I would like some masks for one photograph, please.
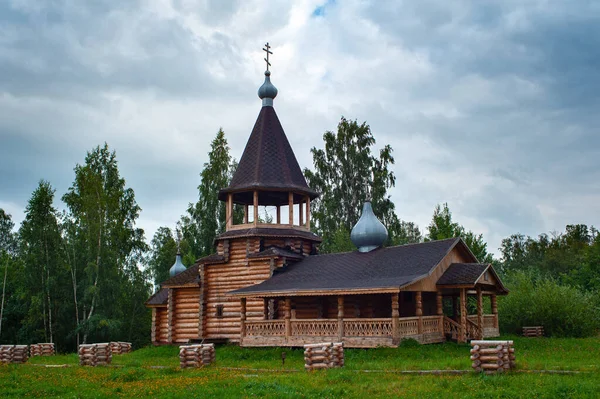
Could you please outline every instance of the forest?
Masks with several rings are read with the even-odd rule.
[[[197,198],[183,210],[180,220],[158,229],[148,244],[143,230],[136,226],[141,210],[134,193],[119,172],[116,154],[106,143],[88,151],[83,163],[75,166],[72,186],[58,198],[51,182],[42,179],[29,198],[22,225],[15,226],[10,215],[0,208],[0,276],[1,280],[0,325],[0,343],[54,342],[60,352],[74,351],[79,343],[107,341],[130,341],[138,348],[150,343],[150,312],[143,304],[158,285],[165,280],[179,248],[188,267],[197,259],[212,253],[214,238],[225,229],[225,206],[217,198],[218,191],[228,185],[237,164],[231,154],[225,134],[221,128],[213,139],[208,158],[201,171]],[[567,225],[563,232],[542,232],[535,238],[516,233],[504,239],[497,259],[492,256],[482,235],[467,229],[455,220],[447,203],[436,205],[429,225],[422,229],[412,222],[399,219],[388,190],[395,185],[393,150],[389,144],[378,149],[369,125],[341,117],[337,130],[324,132],[322,148],[312,147],[313,168],[304,170],[308,185],[323,194],[312,204],[313,230],[324,239],[319,252],[326,253],[355,250],[349,238],[351,228],[358,220],[363,201],[370,199],[377,215],[388,228],[388,245],[398,245],[461,236],[481,262],[492,263],[511,292],[499,301],[501,332],[517,333],[524,324],[544,325],[548,334],[555,336],[580,337],[595,335],[600,327],[600,237],[596,228],[582,224]],[[266,221],[272,220],[268,209],[262,209],[260,215]],[[242,209],[234,209],[234,218],[241,223]]]

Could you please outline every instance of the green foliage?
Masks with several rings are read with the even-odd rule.
[[[150,256],[148,260],[148,268],[156,286],[169,278],[169,270],[174,263],[178,248],[178,246],[171,230],[167,227],[160,227],[155,233],[151,243],[151,249]],[[191,252],[190,247],[186,239],[180,240],[180,252],[187,255]],[[196,260],[192,257],[186,259],[184,256],[183,263],[189,265]]]
[[[498,303],[500,327],[502,332],[521,333],[523,326],[543,326],[546,335],[559,337],[585,337],[597,335],[600,324],[600,308],[597,296],[571,286],[561,284],[551,278],[534,276],[530,273],[520,272],[515,272],[505,277],[504,282],[511,291],[508,296],[500,298]]]
[[[149,326],[149,312],[143,305],[151,291],[146,276],[139,267],[143,253],[147,250],[143,230],[134,226],[141,210],[136,201],[133,189],[125,187],[125,180],[120,176],[115,152],[111,152],[106,144],[87,153],[84,165],[75,166],[75,180],[63,198],[68,210],[64,218],[65,250],[67,254],[67,268],[70,272],[75,301],[76,331],[82,331],[83,342],[102,336],[102,330],[97,328],[107,323],[111,325],[122,323],[123,328],[114,339],[127,340],[147,334]],[[97,315],[104,323],[92,323],[92,317]],[[147,342],[147,338],[136,343]]]
[[[323,134],[325,149],[312,148],[314,171],[305,168],[304,173],[311,187],[321,193],[321,197],[311,203],[314,230],[324,238],[320,248],[322,253],[343,251],[345,247],[341,249],[335,245],[336,235],[343,231],[350,231],[359,219],[363,203],[370,198],[373,205],[373,209],[378,218],[387,226],[391,243],[403,243],[409,240],[421,240],[420,232],[413,224],[409,226],[399,220],[395,213],[394,204],[391,200],[387,190],[395,185],[395,177],[390,168],[394,163],[391,146],[387,145],[380,150],[378,156],[372,155],[372,148],[376,142],[368,125],[364,122],[360,125],[355,121],[350,121],[342,117],[337,128],[337,133],[328,131]],[[411,231],[404,231],[405,227],[410,227]]]
[[[182,217],[183,233],[184,238],[189,243],[191,252],[195,258],[208,255],[214,252],[213,242],[216,236],[225,230],[226,222],[226,212],[225,203],[218,199],[218,191],[227,187],[236,168],[237,164],[228,153],[230,149],[223,130],[219,129],[218,133],[211,143],[211,149],[209,153],[209,161],[204,164],[204,168],[200,174],[201,182],[198,187],[199,193],[199,200],[194,204],[190,203],[187,210],[187,214]],[[234,223],[240,223],[243,218],[243,209],[234,205]]]
[[[442,206],[438,204],[435,208],[432,220],[428,227],[428,234],[425,240],[438,240],[456,237],[461,237],[478,260],[483,263],[492,263],[493,260],[492,255],[487,252],[487,244],[483,239],[483,234],[477,235],[471,231],[467,231],[463,226],[453,221],[451,212],[446,202]]]

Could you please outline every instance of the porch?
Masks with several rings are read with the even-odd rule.
[[[316,297],[302,297],[264,298],[264,311],[261,319],[254,315],[247,319],[246,310],[246,298],[241,298],[240,345],[248,347],[271,346],[285,346],[292,347],[322,341],[343,341],[346,347],[367,348],[381,346],[396,347],[402,339],[412,338],[423,344],[442,342],[451,339],[463,342],[469,339],[481,339],[498,335],[498,319],[495,305],[491,307],[492,314],[483,314],[483,301],[478,300],[477,314],[468,315],[467,290],[462,290],[463,294],[458,296],[460,306],[456,306],[454,293],[407,291],[387,294]],[[495,304],[495,295],[491,303]]]

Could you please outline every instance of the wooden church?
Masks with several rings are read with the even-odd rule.
[[[216,253],[198,260],[186,270],[178,254],[171,276],[145,304],[152,309],[152,343],[157,344],[183,343],[196,340],[237,342],[242,346],[294,346],[323,341],[343,341],[346,347],[396,346],[403,338],[412,338],[422,343],[442,342],[451,338],[460,342],[499,335],[496,296],[508,293],[491,264],[480,264],[461,238],[382,248],[388,232],[374,214],[369,202],[365,203],[360,220],[352,231],[351,237],[358,249],[353,252],[319,255],[318,248],[321,238],[311,232],[310,203],[320,195],[308,186],[273,106],[278,91],[270,81],[268,66],[264,83],[258,91],[262,107],[230,185],[219,192],[219,199],[226,203],[227,215],[226,231],[215,239]],[[274,223],[260,223],[258,213],[259,206],[268,206],[276,208]],[[233,225],[233,204],[243,205],[245,211],[243,224]],[[488,309],[484,309],[484,296],[490,297]],[[468,303],[469,296],[476,298]]]

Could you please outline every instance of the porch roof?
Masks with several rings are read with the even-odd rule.
[[[146,302],[146,306],[166,306],[168,301],[168,289],[165,288],[161,288],[149,298]]]
[[[508,290],[504,286],[491,264],[467,263],[452,263],[435,284],[439,287],[453,288],[464,287],[471,288],[478,284],[493,286],[502,294],[508,293]],[[488,272],[494,277],[488,281],[482,281],[482,276],[487,272]]]
[[[318,294],[322,295],[339,293],[343,291],[366,292],[392,292],[426,277],[457,244],[463,241],[459,238],[448,239],[423,243],[381,248],[365,253],[361,253],[357,251],[342,253],[310,256],[296,263],[275,271],[271,278],[258,284],[229,292],[229,294],[239,296],[305,295]]]

